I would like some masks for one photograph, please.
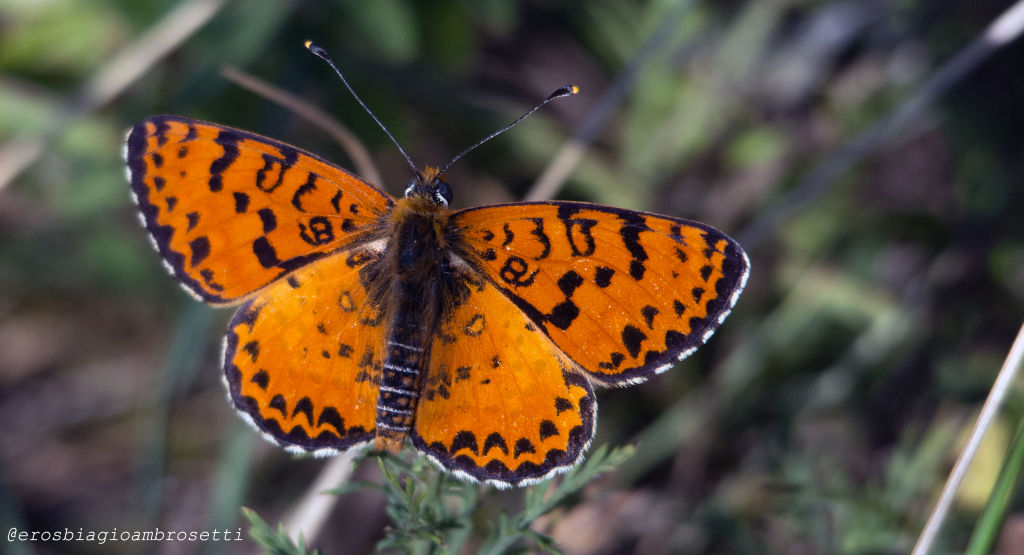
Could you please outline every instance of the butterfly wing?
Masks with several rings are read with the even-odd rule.
[[[335,452],[372,439],[375,432],[376,405],[386,328],[380,313],[365,299],[369,279],[360,271],[381,255],[368,249],[357,249],[333,254],[308,265],[267,287],[239,308],[230,323],[224,349],[224,370],[230,396],[243,417],[273,441],[293,450]]]
[[[463,303],[451,309],[449,317],[432,339],[430,366],[421,389],[411,438],[415,446],[443,467],[459,475],[503,486],[536,482],[573,465],[588,446],[594,431],[596,407],[593,391],[587,379],[573,369],[572,362],[528,318],[493,285],[479,277]]]
[[[466,258],[479,269],[568,356],[600,383],[615,385],[634,383],[671,367],[702,344],[728,315],[746,281],[750,264],[740,245],[721,232],[697,222],[585,203],[546,202],[499,205],[468,209],[452,214],[450,226],[459,231]]]
[[[163,115],[144,119],[129,132],[125,154],[132,189],[143,223],[168,267],[190,293],[212,304],[235,302],[301,266],[347,244],[374,225],[393,202],[385,193],[326,161],[294,147],[244,131],[182,117]]]

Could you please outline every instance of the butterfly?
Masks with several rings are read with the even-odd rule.
[[[462,478],[501,486],[535,484],[579,462],[594,434],[597,409],[593,385],[632,385],[666,370],[704,343],[731,311],[748,277],[749,261],[738,243],[708,225],[683,219],[580,202],[524,202],[451,210],[452,188],[444,181],[446,167],[415,170],[402,198],[395,199],[376,186],[309,152],[253,133],[185,117],[160,115],[144,119],[127,134],[125,156],[131,187],[141,221],[168,270],[195,298],[213,305],[238,305],[224,340],[222,369],[229,394],[239,415],[271,441],[291,451],[328,456],[362,444],[397,453],[407,441],[441,467]],[[577,92],[564,88],[544,101]]]

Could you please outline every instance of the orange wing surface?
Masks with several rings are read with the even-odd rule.
[[[612,385],[635,383],[667,369],[702,345],[729,313],[745,283],[750,263],[737,243],[719,231],[698,222],[585,203],[545,202],[487,206],[459,211],[451,216],[450,227],[457,230],[472,264],[484,271],[488,279],[565,353],[597,382]]]
[[[367,249],[337,252],[294,272],[286,278],[272,284],[240,307],[230,323],[224,351],[224,370],[230,396],[243,417],[276,443],[295,449],[326,452],[337,451],[374,439],[378,391],[387,330],[381,314],[366,301],[366,285],[361,281],[360,270],[380,255]]]
[[[541,480],[574,464],[588,446],[594,431],[596,407],[593,391],[587,379],[533,322],[493,285],[481,278],[463,304],[454,308],[445,324],[436,332],[432,344],[429,370],[421,387],[411,437],[415,446],[442,466],[456,474],[502,486],[521,485]]]
[[[432,340],[429,371],[421,388],[412,438],[417,448],[447,470],[501,486],[541,480],[574,464],[586,450],[593,435],[597,408],[592,387],[585,377],[573,369],[572,363],[539,328],[493,285],[481,279],[463,304],[456,307]]]
[[[235,302],[264,287],[280,277],[351,242],[378,223],[378,218],[394,203],[385,193],[334,165],[304,151],[258,135],[210,123],[174,116],[163,115],[147,118],[134,127],[128,135],[125,156],[134,195],[145,227],[167,266],[188,291],[204,301],[215,304]]]

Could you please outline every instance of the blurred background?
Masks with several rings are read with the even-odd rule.
[[[438,164],[505,123],[562,84],[580,84],[583,94],[550,105],[513,131],[464,158],[449,174],[457,207],[516,200],[529,194],[604,203],[704,221],[739,239],[753,260],[750,281],[734,312],[707,345],[672,371],[636,387],[599,393],[598,445],[636,443],[637,455],[583,491],[575,506],[543,522],[567,553],[673,552],[886,553],[910,550],[1024,315],[1024,43],[988,51],[976,42],[1010,1],[719,1],[275,1],[0,0],[0,524],[25,530],[246,528],[238,507],[245,505],[276,526],[310,485],[325,461],[292,456],[268,444],[241,423],[226,400],[218,366],[221,337],[231,310],[213,310],[190,299],[165,272],[136,220],[120,156],[124,131],[148,114],[171,113],[223,123],[293,143],[351,168],[353,164],[330,136],[288,110],[226,79],[221,69],[231,65],[287,91],[345,123],[369,150],[390,193],[401,194],[409,172],[399,154],[326,66],[301,46],[309,38],[327,48],[363,97],[420,165]],[[942,549],[962,550],[1024,407],[1019,385],[972,468],[939,541]],[[332,554],[370,551],[387,522],[381,497],[362,493],[341,498],[316,543]],[[1024,499],[1017,495],[1000,542],[1005,551],[1024,545]],[[162,552],[250,552],[253,544],[162,544]],[[150,552],[154,545],[73,545],[83,552]],[[1,551],[66,552],[67,546],[6,542]],[[499,506],[515,507],[523,493],[515,489],[492,497]],[[376,465],[366,464],[356,475],[374,480]],[[530,189],[542,173],[550,178],[542,190]]]

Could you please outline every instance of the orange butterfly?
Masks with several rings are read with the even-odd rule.
[[[437,168],[418,170],[399,200],[348,172],[301,149],[248,132],[183,117],[162,115],[144,119],[128,133],[125,157],[140,218],[170,272],[199,300],[217,305],[242,303],[230,323],[224,345],[223,368],[229,393],[241,416],[271,440],[291,451],[331,454],[372,441],[376,449],[398,452],[407,438],[434,462],[461,477],[505,486],[534,483],[568,468],[580,459],[595,431],[596,403],[591,383],[616,386],[637,383],[666,370],[703,344],[729,313],[747,279],[749,262],[741,247],[724,234],[699,222],[579,202],[532,202],[449,210],[452,191]],[[577,92],[566,87],[542,102]],[[306,45],[331,64],[322,49]]]

